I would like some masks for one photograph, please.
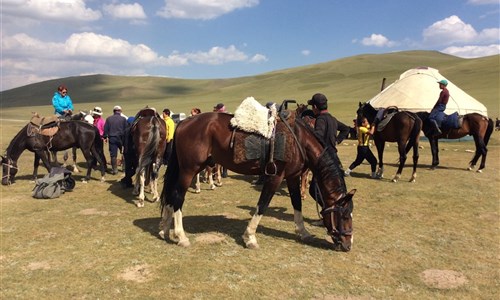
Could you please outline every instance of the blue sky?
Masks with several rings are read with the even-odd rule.
[[[260,74],[271,71],[324,62],[361,54],[390,52],[408,50],[435,50],[461,57],[469,58],[500,54],[500,0],[348,0],[151,0],[145,1],[103,0],[1,0],[1,82],[0,91],[54,78],[92,74],[135,75],[146,75],[193,79],[229,78]]]

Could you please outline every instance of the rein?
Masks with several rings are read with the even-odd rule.
[[[291,132],[293,137],[296,142],[301,154],[302,159],[305,161],[306,161],[306,156],[303,148],[302,148],[300,143],[298,139],[293,130],[285,119],[283,115],[280,113],[278,114],[280,118],[289,131]]]
[[[6,178],[10,178],[10,171],[11,169],[15,169],[18,170],[18,167],[14,166],[12,163],[11,159],[9,157],[8,162],[9,163],[2,163],[3,166],[7,166],[7,170],[6,175],[2,176],[2,179]],[[9,183],[10,185],[10,182]]]

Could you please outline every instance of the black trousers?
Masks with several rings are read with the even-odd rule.
[[[365,159],[370,163],[371,167],[371,171],[374,172],[376,171],[377,160],[369,147],[370,146],[358,146],[357,149],[357,156],[354,162],[350,165],[349,169],[352,170],[361,164]]]

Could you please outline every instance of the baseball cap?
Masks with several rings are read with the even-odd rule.
[[[328,100],[327,100],[326,96],[320,93],[315,93],[312,98],[309,100],[307,102],[308,105],[314,105],[319,106],[317,105],[322,105],[326,104]]]
[[[119,111],[117,110],[121,111],[122,110],[121,106],[117,105],[115,107],[114,105],[113,111]]]

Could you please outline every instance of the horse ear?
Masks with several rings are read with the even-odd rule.
[[[347,197],[348,197],[352,198],[357,191],[357,189],[352,189],[351,192],[350,190],[346,196]]]

